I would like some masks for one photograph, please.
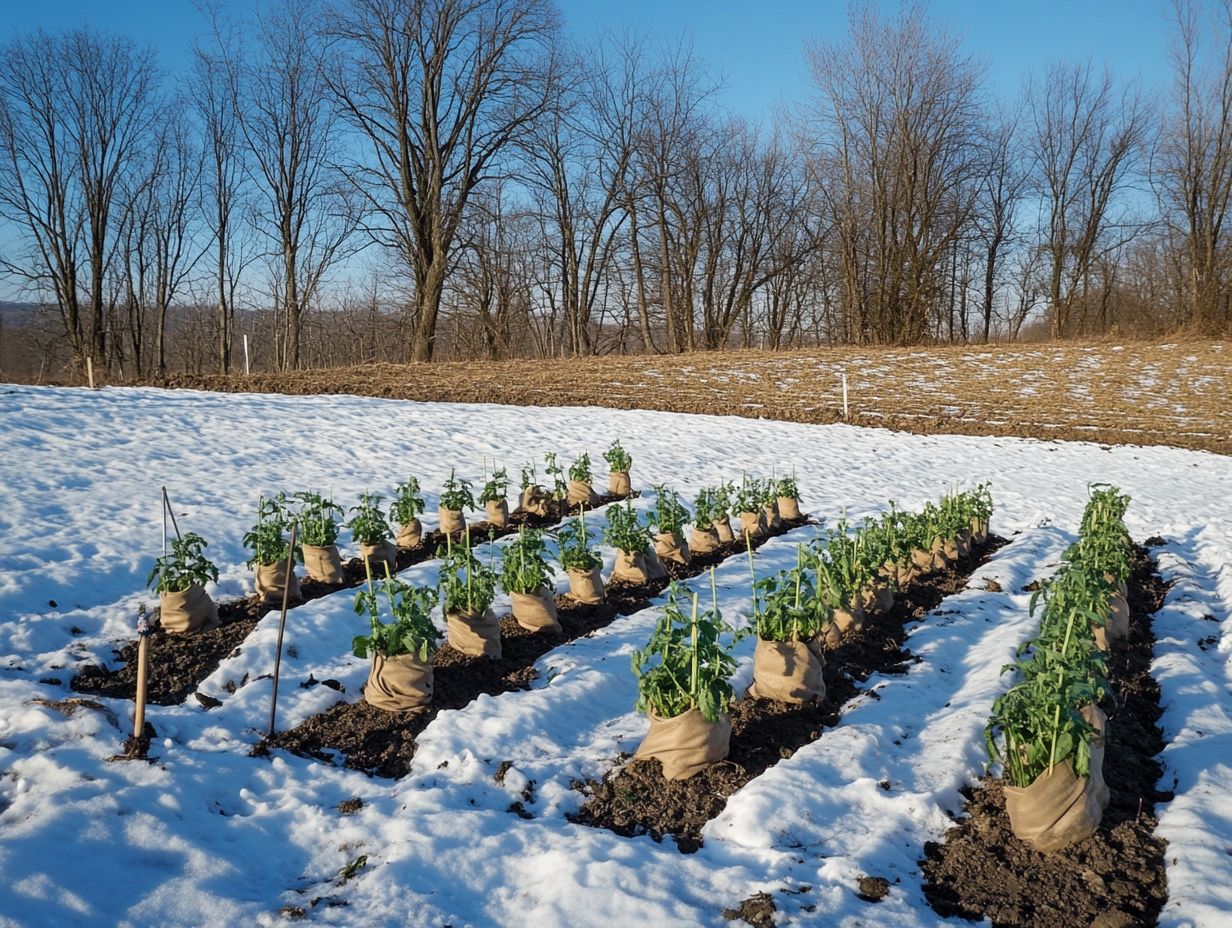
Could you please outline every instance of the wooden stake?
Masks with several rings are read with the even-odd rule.
[[[243,334],[243,344],[245,364],[245,372],[246,376],[250,374],[249,340],[247,334]]]
[[[86,361],[89,389],[95,389],[95,385],[93,371],[92,358],[87,356]]]
[[[842,373],[843,407],[843,415],[844,421],[849,421],[848,394],[848,382],[845,370]]]
[[[297,531],[297,523],[293,521],[291,529],[284,592],[276,650],[276,658],[273,679],[273,691],[269,723],[268,737],[272,738],[274,734],[279,681],[281,655],[284,637],[286,616],[288,608],[290,580],[294,569],[294,555]]]
[[[132,745],[135,752],[144,731],[148,676],[148,655],[149,639],[152,629],[147,619],[144,603],[141,604],[137,628],[139,639],[133,738]]]

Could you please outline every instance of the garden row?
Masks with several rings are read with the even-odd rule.
[[[675,590],[647,646],[632,657],[639,693],[637,708],[649,715],[650,729],[630,762],[603,779],[580,785],[589,798],[572,820],[629,835],[674,836],[681,851],[700,847],[702,826],[721,812],[731,793],[838,722],[839,707],[860,692],[857,684],[875,672],[898,672],[911,658],[901,647],[905,626],[959,588],[978,557],[1000,545],[987,535],[992,502],[986,487],[948,497],[914,515],[894,508],[850,533],[844,522],[811,546],[798,546],[796,567],[769,577],[753,578],[753,619],[739,631],[725,623],[713,599],[710,609],[700,610],[695,593],[684,610]],[[746,636],[756,636],[752,686],[738,701],[729,680],[735,668],[732,646]]]

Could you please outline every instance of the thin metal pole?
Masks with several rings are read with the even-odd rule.
[[[170,516],[174,530],[177,536],[177,539],[182,540],[182,536],[178,527],[178,523],[173,512],[165,486],[164,485],[162,492],[164,507],[164,540],[166,537],[166,520],[168,515]]]
[[[278,695],[281,656],[285,629],[286,616],[288,608],[290,583],[294,568],[294,555],[297,532],[297,523],[293,521],[291,529],[286,575],[284,585],[284,590],[276,652],[276,657],[273,680],[273,689],[268,732],[268,737],[272,738],[275,730],[276,707]]]

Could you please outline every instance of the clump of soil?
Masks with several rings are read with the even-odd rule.
[[[741,902],[737,908],[728,908],[723,911],[723,917],[730,921],[741,920],[755,928],[774,928],[774,915],[776,908],[773,898],[769,893],[759,892]]]
[[[1166,842],[1154,836],[1156,803],[1172,797],[1155,789],[1162,770],[1156,758],[1165,745],[1157,721],[1160,714],[1158,685],[1149,673],[1154,638],[1150,617],[1162,604],[1166,588],[1146,550],[1138,548],[1128,586],[1132,621],[1129,640],[1112,651],[1109,678],[1117,697],[1117,705],[1108,709],[1109,733],[1103,771],[1112,795],[1096,835],[1061,851],[1045,855],[1014,837],[1004,808],[1003,780],[990,778],[966,793],[965,815],[941,842],[928,842],[921,865],[926,878],[925,892],[934,909],[945,918],[990,919],[995,928],[1014,928],[1043,925],[1071,928],[1154,925],[1167,897],[1164,857]]]
[[[742,698],[731,708],[732,732],[728,758],[686,780],[665,780],[659,760],[635,760],[602,780],[574,784],[589,797],[580,810],[569,817],[577,823],[604,828],[626,836],[649,835],[657,841],[671,835],[682,852],[691,853],[702,847],[701,829],[724,809],[728,796],[838,723],[841,707],[861,692],[859,685],[874,673],[903,674],[914,658],[904,646],[907,625],[934,609],[945,597],[965,588],[967,576],[1006,542],[994,537],[978,552],[951,570],[937,572],[912,583],[896,597],[895,607],[886,615],[868,615],[860,632],[850,635],[836,648],[827,650],[824,672],[827,699],[819,705],[795,705],[766,699]]]
[[[566,596],[557,597],[557,611],[563,633],[556,635],[524,630],[510,615],[501,619],[502,658],[495,660],[463,654],[445,644],[434,656],[434,690],[432,704],[406,713],[394,713],[372,707],[364,702],[342,702],[259,745],[259,754],[276,747],[330,763],[338,763],[379,776],[397,778],[409,773],[418,735],[442,710],[462,708],[482,694],[492,695],[527,688],[534,679],[536,660],[552,649],[610,624],[618,616],[640,611],[665,589],[668,581],[658,580],[643,584],[616,582],[607,587],[605,603],[595,606],[581,604]],[[674,579],[697,576],[723,560],[746,550],[742,541],[727,543],[711,554],[695,556],[689,565],[672,574]],[[806,519],[788,523],[756,544],[806,524]]]
[[[220,626],[212,630],[191,635],[168,635],[156,624],[150,639],[150,673],[147,685],[147,702],[157,705],[177,705],[183,702],[244,640],[264,615],[282,607],[268,604],[255,596],[219,604]],[[70,685],[79,692],[116,698],[135,699],[138,643],[134,639],[113,652],[121,666],[110,670],[100,665],[90,665],[81,669]],[[549,515],[544,517],[518,512],[504,529],[496,529],[482,521],[468,525],[468,534],[474,544],[517,532],[520,525],[543,527],[554,525],[567,515],[553,502]],[[305,577],[300,580],[303,603],[346,589],[355,588],[366,582],[366,573],[361,558],[351,558],[343,563],[346,582],[338,585],[325,584]],[[439,532],[426,532],[418,547],[398,550],[397,562],[399,571],[433,557],[445,538]],[[624,498],[607,495],[599,498],[602,505]]]
[[[352,815],[359,811],[363,808],[364,804],[362,799],[358,797],[354,797],[349,799],[341,801],[337,804],[337,810],[341,816]]]
[[[879,902],[889,894],[889,882],[885,877],[870,876],[864,875],[857,880],[858,897],[867,902]]]

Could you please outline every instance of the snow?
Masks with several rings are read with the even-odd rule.
[[[277,924],[281,906],[302,906],[311,922],[354,925],[722,925],[721,911],[757,891],[773,891],[784,924],[933,926],[941,922],[924,903],[916,861],[961,805],[958,790],[983,772],[982,727],[992,701],[1007,683],[999,668],[1032,629],[1022,586],[1050,573],[1075,532],[1089,481],[1114,482],[1134,497],[1127,521],[1134,538],[1163,535],[1159,566],[1174,586],[1158,616],[1155,673],[1164,692],[1164,788],[1176,795],[1159,809],[1172,890],[1163,925],[1225,925],[1232,909],[1232,469],[1228,458],[1182,450],[955,436],[916,436],[881,430],[649,412],[414,403],[354,397],[280,397],[114,389],[90,391],[17,387],[0,396],[0,704],[0,925],[129,924],[201,925]],[[33,701],[67,699],[74,666],[110,659],[115,641],[129,638],[146,575],[160,547],[159,488],[166,485],[182,528],[205,535],[222,574],[214,595],[237,596],[251,586],[240,539],[252,521],[257,493],[319,488],[350,504],[365,490],[387,493],[410,473],[424,482],[431,525],[436,492],[451,466],[477,480],[483,458],[515,468],[551,449],[566,461],[588,449],[594,462],[616,436],[633,455],[635,487],[666,483],[689,498],[705,483],[795,468],[808,511],[828,520],[877,512],[890,498],[911,509],[951,488],[991,479],[997,506],[992,528],[1013,540],[909,633],[909,647],[922,660],[903,676],[872,677],[835,727],[734,794],[697,854],[572,824],[565,817],[581,803],[572,781],[603,774],[639,741],[647,722],[635,713],[627,653],[643,642],[658,614],[655,605],[543,656],[535,686],[440,713],[422,734],[411,774],[396,782],[287,755],[250,758],[268,714],[277,618],[270,614],[200,688],[223,702],[209,713],[194,701],[148,711],[159,734],[154,763],[108,763],[131,726],[131,703],[106,698],[66,715]],[[367,667],[348,653],[358,621],[346,591],[293,609],[288,615],[278,726],[284,729],[359,691]],[[738,557],[716,570],[719,604],[730,620],[743,622],[750,612],[748,564]],[[821,531],[811,526],[768,543],[757,555],[758,574],[792,564],[795,545]],[[855,879],[864,872],[889,878],[892,892],[874,907],[855,896]],[[506,811],[533,780],[530,821]],[[739,647],[738,688],[751,678],[751,639]],[[310,675],[342,681],[347,692],[297,686]],[[437,567],[429,561],[405,572],[415,582],[432,583]],[[357,795],[365,807],[341,818],[334,806]],[[339,872],[363,854],[368,864],[344,883]],[[492,777],[502,760],[514,764],[500,785]],[[696,578],[692,588],[709,598],[709,578]]]

